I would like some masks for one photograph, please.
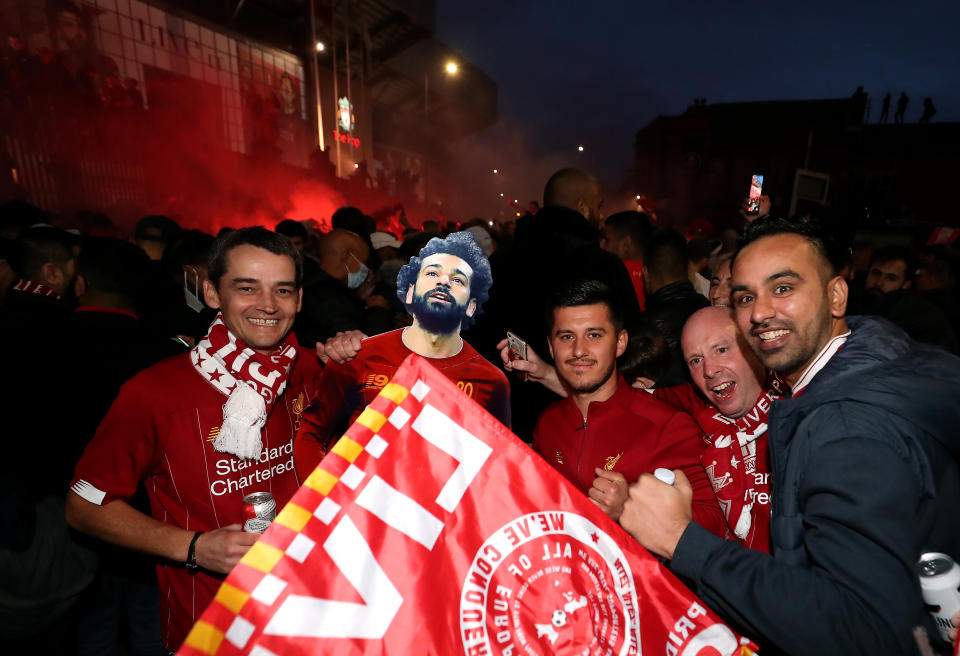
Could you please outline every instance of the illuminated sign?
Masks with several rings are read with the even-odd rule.
[[[338,124],[340,129],[347,133],[352,132],[355,126],[353,112],[353,106],[347,97],[341,97],[338,102]]]
[[[336,129],[332,130],[335,140],[338,140],[342,143],[351,145],[354,148],[360,148],[360,139],[341,132]]]

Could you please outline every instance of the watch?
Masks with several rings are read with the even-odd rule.
[[[196,531],[189,545],[185,565],[187,571],[194,574],[199,568],[196,559],[196,545],[199,538],[203,533],[202,531]]]

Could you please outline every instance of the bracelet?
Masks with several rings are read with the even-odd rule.
[[[187,572],[194,573],[199,570],[199,565],[197,564],[195,551],[197,542],[199,538],[203,533],[202,531],[196,531],[189,545],[185,565]]]

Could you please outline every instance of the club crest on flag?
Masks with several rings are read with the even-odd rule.
[[[586,653],[627,655],[644,653],[695,654],[707,647],[724,656],[739,651],[742,641],[617,525],[530,449],[424,359],[412,354],[333,448],[227,578],[178,653],[187,656],[293,656],[324,653],[398,655],[427,654],[464,656]]]

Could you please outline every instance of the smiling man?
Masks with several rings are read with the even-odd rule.
[[[556,469],[588,496],[613,519],[619,518],[629,485],[645,472],[652,472],[659,467],[683,470],[693,483],[693,511],[699,522],[722,535],[725,523],[705,472],[698,459],[703,447],[700,431],[689,416],[656,399],[645,391],[631,387],[618,372],[616,359],[626,350],[628,338],[618,300],[607,286],[597,281],[576,281],[559,290],[550,304],[548,345],[556,363],[556,371],[568,397],[549,406],[539,418],[534,433],[533,447]]]
[[[115,544],[159,556],[158,574],[164,646],[176,651],[229,572],[259,536],[242,530],[243,496],[255,492],[270,492],[281,509],[301,485],[294,472],[292,441],[301,410],[311,397],[318,365],[311,351],[300,352],[290,330],[300,305],[302,267],[299,254],[287,238],[261,228],[246,228],[231,232],[214,243],[209,260],[209,280],[204,282],[206,304],[221,311],[204,338],[190,353],[165,359],[126,382],[77,466],[67,503],[67,519],[73,527]],[[128,502],[141,482],[146,482],[152,517],[135,510]]]
[[[763,653],[817,654],[832,653],[916,653],[913,628],[921,625],[934,643],[938,634],[921,600],[916,564],[922,553],[933,551],[960,557],[960,516],[955,510],[960,491],[956,426],[960,423],[960,361],[942,351],[919,345],[887,322],[846,316],[847,286],[839,272],[838,252],[825,232],[801,220],[768,219],[752,223],[733,261],[732,301],[739,329],[762,363],[775,371],[792,390],[792,398],[777,401],[770,411],[768,435],[773,476],[772,557],[714,537],[690,520],[688,486],[679,474],[674,488],[645,475],[631,490],[620,523],[649,550],[671,560],[671,569],[693,581],[702,600],[761,642]]]
[[[461,328],[466,327],[479,312],[492,282],[489,264],[470,232],[457,232],[444,239],[434,238],[399,271],[396,293],[413,317],[413,326],[364,339],[351,350],[349,361],[329,362],[322,375],[316,400],[304,413],[304,422],[295,439],[296,468],[302,477],[310,474],[336,440],[389,381],[402,363],[412,353],[420,354],[505,425],[510,426],[509,385],[504,374],[475,351],[460,335]]]

